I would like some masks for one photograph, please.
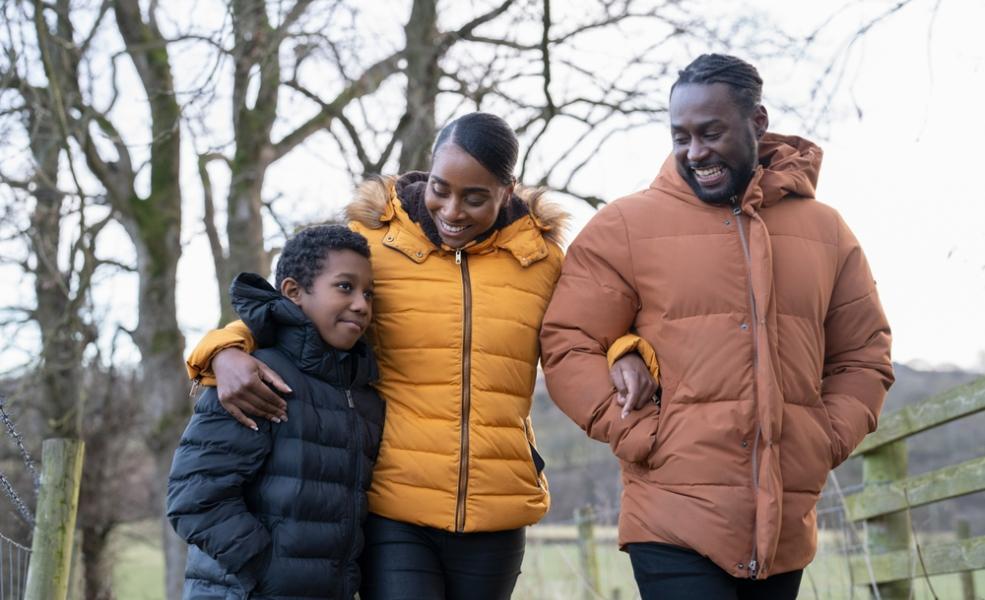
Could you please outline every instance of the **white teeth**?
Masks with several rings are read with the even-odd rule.
[[[444,221],[439,219],[439,222],[443,229],[450,233],[457,233],[462,231],[468,227],[466,226],[453,226],[448,223]]]
[[[720,166],[712,166],[714,167],[700,168],[693,168],[693,171],[700,177],[707,178],[716,176],[725,170]]]

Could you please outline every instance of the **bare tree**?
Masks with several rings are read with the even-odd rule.
[[[110,0],[13,0],[4,3],[2,90],[0,121],[17,124],[31,167],[2,173],[11,198],[31,207],[12,234],[26,242],[37,304],[15,318],[39,324],[47,420],[54,430],[90,434],[101,420],[80,424],[83,355],[99,331],[88,306],[94,273],[107,262],[123,262],[95,252],[106,226],[120,222],[132,243],[139,286],[138,324],[131,335],[140,352],[140,407],[147,413],[144,433],[157,469],[155,494],[161,498],[170,458],[189,408],[181,360],[184,343],[176,315],[175,289],[181,242],[182,201],[195,195],[181,191],[181,148],[196,157],[207,233],[221,295],[222,321],[233,318],[224,289],[239,270],[269,274],[272,250],[264,228],[275,217],[269,170],[317,148],[323,164],[340,164],[353,183],[370,174],[425,169],[437,129],[454,117],[477,108],[503,115],[522,136],[521,181],[544,185],[597,206],[602,202],[597,185],[582,173],[626,132],[666,121],[666,94],[676,66],[698,49],[736,52],[755,62],[786,53],[799,57],[804,40],[790,39],[754,13],[708,15],[706,2],[694,0],[478,0],[470,4],[417,0],[384,4],[341,0],[205,0],[195,10],[221,15],[222,24],[202,26],[170,2]],[[168,598],[179,597],[185,548],[164,523]],[[92,572],[104,572],[99,545],[108,533],[107,519],[92,517]],[[917,0],[901,0],[870,26]],[[108,485],[104,476],[94,472],[87,489]],[[186,48],[210,56],[204,62],[178,53]],[[134,105],[147,117],[133,118]],[[3,207],[18,213],[16,201]]]
[[[794,43],[757,20],[723,17],[710,24],[700,18],[703,3],[662,0],[583,1],[559,4],[546,0],[496,0],[464,5],[441,5],[435,0],[413,0],[402,6],[406,14],[345,0],[272,4],[263,0],[238,0],[228,3],[227,31],[198,33],[215,52],[217,68],[231,72],[233,91],[230,112],[234,134],[230,147],[206,142],[198,152],[205,207],[205,229],[211,246],[221,297],[223,323],[233,318],[225,290],[233,275],[241,270],[269,274],[271,251],[265,251],[263,207],[272,195],[264,186],[266,170],[321,133],[333,141],[352,181],[389,169],[400,172],[426,168],[438,126],[465,111],[483,109],[506,115],[525,141],[520,178],[532,184],[547,185],[597,206],[601,201],[590,182],[579,181],[579,173],[605,146],[626,131],[664,120],[667,77],[676,53],[693,43],[762,56]],[[225,204],[226,222],[224,241],[215,220],[222,208],[217,205],[209,165],[226,165],[230,182]],[[626,48],[601,59],[591,51],[602,37],[618,41]],[[208,138],[203,127],[192,125],[196,140]]]
[[[176,99],[167,44],[158,27],[153,3],[145,16],[137,2],[103,2],[95,14],[92,29],[81,36],[75,29],[76,18],[69,0],[46,3],[36,0],[31,6],[34,40],[46,82],[47,101],[63,147],[76,149],[84,159],[86,176],[96,180],[116,219],[123,225],[136,251],[136,270],[139,276],[138,325],[131,335],[141,353],[143,405],[150,418],[145,438],[152,451],[157,467],[157,496],[162,499],[171,456],[189,409],[186,382],[182,372],[183,337],[177,323],[175,301],[176,267],[181,254],[180,131],[180,110]],[[136,73],[149,111],[147,166],[137,164],[112,115],[113,95],[102,109],[92,91],[91,63],[85,62],[97,31],[108,19],[124,44],[123,53]],[[179,598],[185,547],[162,518],[168,598]],[[78,178],[82,166],[71,155],[68,160],[79,189],[84,188]],[[147,176],[147,185],[138,184],[138,176]],[[33,73],[19,78],[38,77]]]

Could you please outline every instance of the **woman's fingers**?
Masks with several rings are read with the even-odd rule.
[[[642,408],[653,396],[657,388],[657,384],[642,358],[637,353],[630,353],[618,359],[609,372],[613,374],[618,373],[624,387],[623,397],[620,403],[623,407],[622,415],[624,419],[631,410]],[[617,377],[613,376],[614,382]]]
[[[258,427],[255,422],[244,414],[241,410],[234,406],[226,406],[224,403],[224,407],[234,419],[244,426],[255,431],[258,431]]]

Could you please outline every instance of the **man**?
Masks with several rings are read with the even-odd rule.
[[[624,488],[620,521],[620,545],[629,552],[642,598],[796,598],[803,569],[816,551],[816,501],[828,475],[873,429],[892,378],[890,332],[860,245],[837,213],[813,198],[822,150],[805,139],[767,133],[768,115],[761,103],[762,81],[754,67],[732,56],[702,55],[681,72],[671,91],[670,111],[673,151],[649,188],[611,203],[596,215],[571,246],[541,331],[543,361],[549,392],[558,406],[593,438],[608,443],[621,461]],[[636,344],[610,346],[630,327],[637,331],[642,355],[654,350],[660,365],[661,397],[623,416],[620,397],[610,383],[607,360],[635,349]]]

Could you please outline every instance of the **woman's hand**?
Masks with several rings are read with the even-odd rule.
[[[641,357],[634,351],[618,359],[610,369],[610,377],[617,391],[616,401],[622,408],[621,417],[625,418],[631,410],[639,409],[654,398],[658,385]]]
[[[278,423],[287,420],[286,411],[287,404],[274,390],[289,394],[291,389],[270,367],[249,354],[237,348],[227,348],[217,353],[212,362],[212,367],[217,383],[217,391],[219,400],[224,409],[240,423],[256,431],[258,427],[249,416],[262,417]]]

